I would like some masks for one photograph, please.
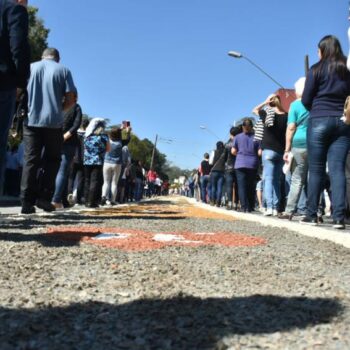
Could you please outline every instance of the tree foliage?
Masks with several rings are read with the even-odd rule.
[[[29,6],[28,8],[29,20],[29,41],[31,49],[31,58],[32,62],[40,60],[44,50],[48,45],[47,41],[50,30],[44,26],[43,20],[37,16],[38,8]]]
[[[150,168],[152,156],[154,145],[150,140],[146,138],[141,141],[136,135],[132,134],[131,139],[128,145],[129,150],[133,159],[141,161],[143,165],[146,169]],[[164,175],[163,167],[166,163],[166,155],[162,153],[155,149],[154,162],[154,168],[159,175]]]

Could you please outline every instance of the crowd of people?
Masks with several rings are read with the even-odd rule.
[[[35,206],[46,211],[53,211],[73,203],[85,204],[88,208],[132,199],[138,201],[143,197],[146,188],[147,194],[161,193],[164,185],[152,168],[147,174],[140,161],[131,159],[128,149],[131,129],[130,125],[124,124],[107,131],[104,119],[82,120],[82,110],[77,102],[78,94],[70,70],[61,64],[58,49],[46,48],[40,61],[30,64],[30,52],[28,40],[28,25],[27,0],[0,0],[0,26],[1,30],[0,55],[0,185],[4,185],[4,177],[6,172],[6,188],[11,194],[19,192],[18,186],[19,180],[23,214],[35,213]],[[297,99],[285,110],[278,95],[273,94],[252,110],[259,120],[254,124],[251,118],[245,118],[240,126],[231,127],[230,140],[226,143],[219,141],[211,154],[206,153],[198,171],[194,174],[192,191],[202,202],[248,212],[258,209],[268,216],[276,216],[291,220],[299,214],[301,223],[316,225],[322,223],[325,210],[325,198],[330,197],[334,228],[344,229],[346,217],[349,213],[350,191],[350,113],[344,113],[344,104],[350,93],[350,66],[336,37],[328,34],[318,44],[319,61],[308,71],[306,78],[299,79],[295,85]],[[8,135],[14,115],[16,115],[16,133],[23,135],[23,143],[8,148]]]
[[[194,182],[196,197],[202,202],[250,213],[259,210],[267,216],[277,216],[282,219],[292,219],[298,215],[301,223],[315,225],[322,223],[325,214],[326,200],[330,199],[330,212],[333,218],[333,227],[339,229],[345,229],[345,221],[350,215],[350,114],[344,113],[344,104],[350,93],[350,68],[339,41],[335,36],[329,35],[322,38],[318,45],[319,60],[308,72],[307,76],[299,79],[295,84],[296,100],[292,102],[288,111],[283,108],[280,97],[273,93],[253,109],[253,113],[258,117],[254,124],[252,118],[244,118],[241,124],[230,129],[230,140],[225,144],[220,141],[216,143],[216,148],[211,154],[205,153]]]
[[[70,70],[61,64],[59,51],[54,48],[45,48],[41,60],[30,64],[30,51],[28,41],[28,14],[26,8],[27,0],[0,0],[1,19],[0,62],[0,104],[1,109],[0,148],[1,184],[5,194],[16,196],[20,194],[22,205],[21,214],[34,214],[37,207],[49,212],[76,204],[83,204],[87,207],[95,208],[101,205],[113,205],[130,201],[139,201],[145,196],[151,196],[166,192],[168,183],[161,180],[153,168],[147,172],[140,161],[131,157],[128,146],[131,136],[130,122],[126,121],[106,131],[106,120],[99,118],[87,119],[83,117],[82,109],[77,102],[78,94]],[[8,142],[15,139],[21,139],[22,143]]]

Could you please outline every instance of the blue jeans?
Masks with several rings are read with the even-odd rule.
[[[200,183],[201,197],[201,201],[204,203],[208,202],[207,201],[207,189],[210,177],[208,176],[210,175],[204,175],[200,177]]]
[[[136,201],[140,201],[142,199],[143,189],[143,180],[141,178],[137,178],[136,176],[135,180],[134,195],[135,202]]]
[[[234,171],[229,171],[225,172],[225,187],[227,199],[228,202],[232,202],[233,194],[233,188],[237,181],[236,178],[236,172]],[[236,194],[236,198],[238,198],[237,192]]]
[[[306,215],[307,213],[307,197],[305,184],[302,189],[300,197],[298,202],[297,209],[297,213],[301,214],[302,215]]]
[[[56,179],[55,186],[55,190],[52,201],[56,203],[62,203],[62,197],[65,192],[67,192],[68,181],[68,177],[71,163],[73,159],[75,153],[76,145],[63,144],[60,167],[57,174]]]
[[[213,201],[217,204],[220,204],[221,202],[223,185],[224,181],[224,173],[220,171],[213,171],[212,170],[210,179],[211,181],[211,201]]]
[[[268,209],[273,209],[277,210],[279,206],[280,196],[280,180],[284,163],[283,159],[283,155],[276,152],[272,150],[265,149],[263,152],[263,169],[264,191],[264,198]]]
[[[307,157],[307,149],[303,148],[292,148],[293,160],[293,165],[294,169],[293,169],[290,187],[286,209],[285,211],[290,214],[292,214],[296,212],[299,200],[301,196],[303,188],[306,182],[308,170]]]
[[[255,207],[255,191],[256,185],[257,169],[240,168],[236,170],[236,175],[237,179],[239,196],[241,204],[241,209],[247,212],[253,211]]]
[[[317,118],[310,118],[309,122],[307,140],[309,172],[308,195],[307,205],[308,207],[308,217],[316,218],[321,192],[323,190],[326,176],[326,163],[328,160],[328,166],[332,192],[331,198],[333,211],[333,220],[343,220],[345,213],[346,187],[345,170],[346,159],[350,146],[350,126],[348,126],[338,117],[319,117]]]
[[[6,163],[6,151],[8,139],[8,133],[11,126],[15,110],[16,92],[15,88],[10,90],[0,91],[0,190],[1,192],[4,184],[4,179]]]

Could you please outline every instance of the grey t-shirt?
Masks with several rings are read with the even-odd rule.
[[[51,59],[45,59],[31,64],[31,72],[28,84],[28,102],[29,106],[28,119],[28,126],[54,128],[61,128],[63,123],[63,117],[62,104],[65,93],[70,92],[75,92],[76,90],[71,73],[68,69]]]

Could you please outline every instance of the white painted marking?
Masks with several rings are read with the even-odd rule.
[[[170,234],[155,234],[153,238],[153,240],[158,241],[164,242],[177,241],[182,241],[185,239],[182,236]]]
[[[131,234],[123,233],[102,233],[92,238],[95,240],[100,240],[117,239],[124,239],[129,237],[130,235]]]
[[[211,232],[200,232],[196,233],[193,234],[197,235],[215,235],[215,233]]]
[[[154,234],[153,240],[161,242],[179,242],[184,244],[188,244],[192,243],[199,244],[203,242],[199,241],[185,240],[183,236],[170,234],[156,234],[155,236]]]

